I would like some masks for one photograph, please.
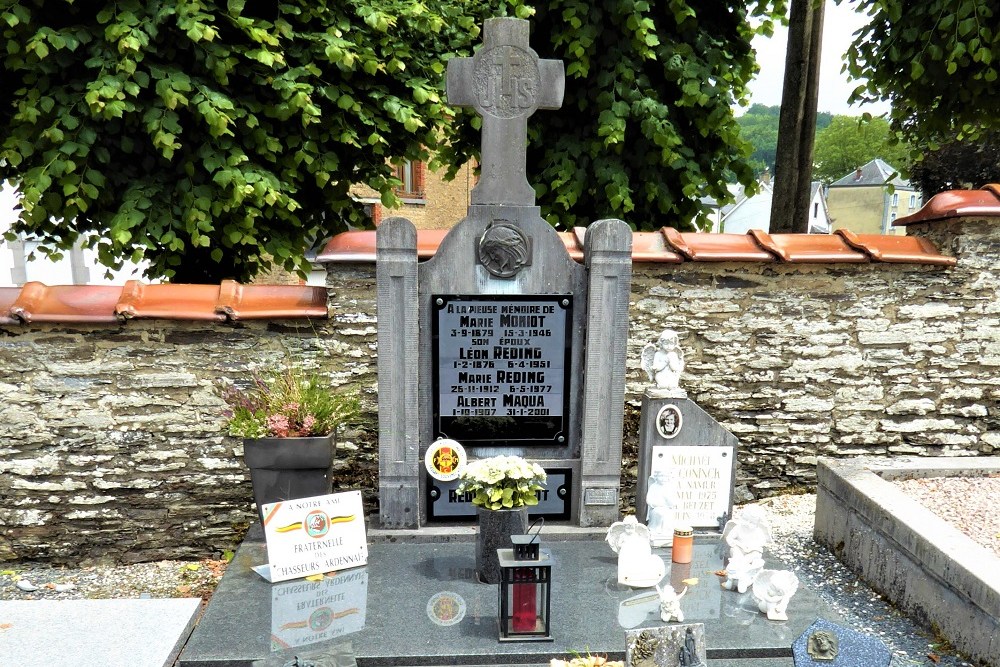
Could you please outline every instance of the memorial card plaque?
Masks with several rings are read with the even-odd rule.
[[[652,446],[651,469],[650,474],[661,472],[666,475],[677,496],[673,499],[675,523],[689,525],[695,528],[704,527],[718,528],[720,517],[729,512],[732,481],[732,460],[734,448],[726,446],[711,446],[701,445],[687,446]]]
[[[570,339],[567,323],[572,321],[572,297],[568,295],[438,295],[433,297],[434,437],[455,439],[464,445],[519,446],[565,445],[568,439]]]
[[[428,516],[428,521],[447,521],[474,520],[476,516],[476,508],[472,503],[472,493],[459,494],[457,490],[460,480],[440,481],[429,478],[426,483]],[[569,520],[571,513],[572,468],[546,468],[545,488],[536,492],[539,501],[537,505],[529,507],[530,518],[542,517],[551,520]]]

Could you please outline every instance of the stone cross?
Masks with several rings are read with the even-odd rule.
[[[481,176],[471,195],[472,204],[505,204],[534,206],[535,194],[526,177],[527,118],[538,109],[558,109],[562,104],[565,82],[563,61],[557,60],[541,60],[528,45],[529,21],[512,18],[495,18],[485,21],[483,45],[472,58],[458,58],[448,62],[446,88],[449,103],[455,106],[473,106],[482,117]]]

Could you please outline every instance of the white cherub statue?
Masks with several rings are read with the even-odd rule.
[[[727,590],[736,590],[742,594],[748,590],[764,567],[764,561],[760,556],[753,554],[747,554],[731,558],[724,572],[725,579],[720,585]]]
[[[766,614],[769,620],[782,621],[789,620],[786,611],[790,600],[797,590],[799,582],[797,576],[791,571],[762,570],[758,575],[752,586],[752,593],[758,604],[758,608],[761,612]]]
[[[758,506],[752,505],[745,508],[738,517],[728,521],[723,530],[722,539],[728,545],[730,558],[737,558],[749,555],[762,557],[764,546],[771,541],[771,531],[766,511]]]
[[[639,523],[635,515],[628,515],[620,522],[616,522],[609,528],[606,539],[611,548],[618,556],[618,583],[633,587],[642,588],[655,586],[665,575],[666,568],[663,559],[651,552],[649,528]]]
[[[684,359],[683,352],[680,347],[678,334],[670,329],[666,329],[661,332],[657,344],[647,343],[641,353],[641,366],[654,386],[646,390],[647,395],[656,398],[687,398],[686,392],[679,387],[680,377],[684,368]]]
[[[649,477],[646,496],[647,511],[646,520],[650,534],[651,546],[656,547],[666,546],[672,540],[674,524],[674,510],[680,503],[676,487],[676,482],[666,471],[657,470]]]
[[[684,618],[680,605],[680,599],[685,595],[687,588],[685,587],[680,594],[677,594],[673,587],[668,584],[661,588],[658,585],[656,588],[660,598],[660,614],[662,622],[670,622],[673,617],[678,623],[683,622]]]

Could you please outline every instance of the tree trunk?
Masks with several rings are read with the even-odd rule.
[[[825,0],[792,0],[775,165],[775,172],[770,222],[770,233],[808,232],[808,215],[816,121],[824,6]]]

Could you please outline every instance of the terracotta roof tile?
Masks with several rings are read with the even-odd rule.
[[[782,261],[792,263],[860,263],[868,261],[868,255],[851,249],[841,237],[824,234],[777,234],[773,235],[755,229],[748,232],[760,246],[778,256]]]
[[[9,324],[16,323],[18,320],[12,316],[9,312],[10,307],[15,303],[21,291],[21,288],[15,287],[0,287],[0,324]]]
[[[235,321],[250,319],[317,318],[328,317],[326,287],[299,285],[243,285],[234,281],[223,281],[215,309]]]
[[[767,262],[775,260],[775,256],[759,247],[750,235],[705,233],[682,233],[672,228],[664,227],[661,231],[668,245],[689,260],[711,262],[732,261]]]
[[[852,247],[864,252],[876,261],[894,263],[916,263],[953,266],[958,262],[955,258],[940,254],[931,242],[921,237],[905,235],[856,234],[846,229],[841,229],[834,232],[841,237]]]
[[[919,210],[913,214],[899,218],[893,222],[893,226],[905,226],[913,224],[959,217],[1000,217],[1000,184],[990,184],[979,190],[955,190],[943,192],[936,194]]]
[[[219,299],[220,285],[170,284],[145,284],[138,281],[128,281],[122,290],[121,297],[114,312],[126,318],[198,320],[226,321],[226,316],[215,309]]]
[[[632,255],[633,262],[648,263],[680,263],[684,261],[684,257],[667,246],[665,236],[660,232],[633,232]]]
[[[303,285],[242,285],[233,281],[225,281],[221,285],[192,285],[176,284],[148,285],[132,280],[124,286],[67,285],[49,286],[39,282],[30,282],[21,287],[0,287],[0,324],[43,322],[115,323],[132,318],[223,321],[230,320],[312,318],[328,317],[326,288]]]
[[[344,263],[359,262],[372,263],[376,261],[376,253],[375,232],[368,230],[343,232],[332,237],[317,256],[317,261],[321,263],[328,262],[335,262]]]
[[[9,310],[11,316],[25,323],[42,322],[115,323],[119,321],[114,312],[114,307],[122,288],[113,286],[77,285],[48,286],[40,282],[28,282],[20,289],[20,294]]]
[[[633,232],[633,261],[639,263],[677,263],[685,260],[704,262],[763,262],[780,261],[798,263],[841,263],[864,262],[868,260],[949,265],[954,263],[954,259],[940,254],[928,240],[901,240],[909,237],[870,235],[853,235],[862,241],[851,243],[845,235],[809,234],[768,234],[755,229],[747,234],[684,233],[666,227],[657,232]],[[332,238],[318,258],[322,262],[375,262],[375,233],[371,231],[344,232]],[[423,259],[433,255],[447,230],[418,230],[418,256]],[[586,229],[576,228],[571,232],[560,232],[559,235],[573,260],[582,261]],[[995,187],[1000,198],[1000,186]]]

